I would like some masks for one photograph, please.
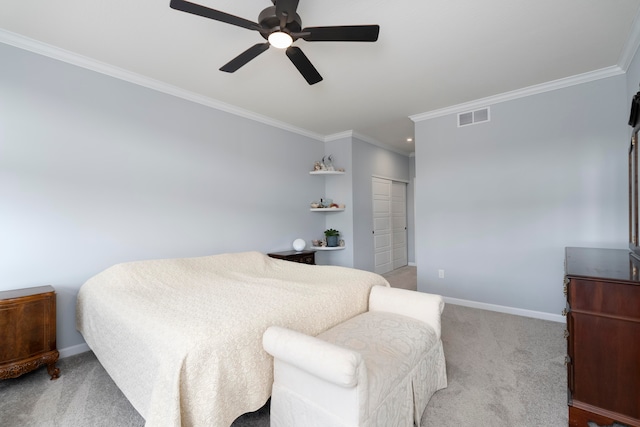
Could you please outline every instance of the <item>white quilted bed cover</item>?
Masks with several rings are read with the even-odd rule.
[[[272,359],[262,348],[262,335],[268,326],[277,325],[312,335],[316,335],[367,310],[369,291],[373,285],[389,286],[384,277],[366,271],[334,266],[313,266],[275,259],[257,252],[245,252],[193,258],[141,261],[115,265],[90,279],[80,289],[77,302],[77,327],[108,373],[136,409],[145,419],[147,427],[166,426],[190,426],[227,427],[241,414],[259,409],[269,397],[273,380]]]

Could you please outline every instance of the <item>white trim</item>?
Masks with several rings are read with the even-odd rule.
[[[418,265],[414,262],[408,262],[408,266],[418,267],[416,266]]]
[[[74,346],[63,348],[65,349],[59,349],[60,359],[61,359],[72,356],[78,354],[90,351],[90,350],[89,346],[85,343],[81,344],[79,344]]]
[[[325,136],[323,141],[328,142],[346,138],[356,138],[362,141],[370,144],[401,155],[408,157],[410,157],[411,153],[401,152],[403,151],[398,150],[391,146],[383,144],[383,143],[375,139],[362,134],[356,132],[352,130],[348,130],[350,131],[346,131]]]
[[[410,182],[410,181],[402,179],[394,178],[391,177],[374,174],[371,174],[372,178],[376,178],[403,183],[408,185]]]
[[[4,30],[0,28],[0,42],[74,65],[112,77],[196,103],[242,117],[320,141],[324,141],[325,137],[320,134],[304,129],[219,101],[142,75],[87,57]]]
[[[354,137],[371,144],[404,156],[410,155],[364,135],[358,134],[351,130],[326,136],[304,129],[201,95],[126,70],[112,65],[5,30],[0,28],[0,42],[122,80],[235,115],[317,140],[325,142],[348,137]],[[621,65],[602,69],[489,97],[436,110],[409,116],[412,121],[417,122],[467,110],[520,98],[625,73],[640,43],[640,9],[635,18],[630,36],[624,47],[619,61]]]
[[[348,130],[350,131],[346,131],[333,134],[325,136],[324,138],[324,142],[328,142],[335,141],[341,139],[348,138],[352,138],[353,136],[353,130]]]
[[[633,58],[638,50],[640,43],[640,10],[639,8],[632,24],[630,33],[624,45],[618,61],[619,66],[626,72],[630,65]]]
[[[385,144],[375,139],[359,133],[353,131],[353,137],[370,144],[404,156],[409,157],[408,153],[398,150],[393,147],[389,145],[385,145]]]
[[[489,106],[495,104],[568,87],[601,79],[620,75],[626,73],[621,67],[616,65],[598,70],[556,80],[549,82],[520,89],[484,98],[440,109],[409,116],[412,121],[417,122],[475,109]]]
[[[498,305],[465,300],[447,297],[443,297],[445,303],[450,304],[486,310],[521,316],[562,323],[566,323],[566,318],[563,316],[550,313],[517,308]]]

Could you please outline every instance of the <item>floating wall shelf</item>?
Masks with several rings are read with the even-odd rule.
[[[345,173],[344,171],[310,171],[309,173],[312,175],[341,175]]]

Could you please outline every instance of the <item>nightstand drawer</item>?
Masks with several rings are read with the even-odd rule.
[[[283,252],[268,253],[267,255],[272,258],[281,259],[289,261],[301,263],[315,265],[315,251],[285,251]]]

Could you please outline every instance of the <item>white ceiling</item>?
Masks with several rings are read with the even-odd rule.
[[[294,44],[302,49],[325,80],[310,87],[281,50],[271,48],[232,75],[217,70],[251,45],[264,41],[257,32],[170,9],[168,0],[55,0],[0,0],[0,27],[5,35],[13,33],[126,71],[217,103],[227,104],[325,139],[347,131],[407,154],[415,147],[405,139],[414,135],[411,116],[609,67],[623,67],[624,59],[635,53],[640,0],[365,0],[301,0],[298,9],[304,26],[380,24],[380,35],[377,43],[309,42],[300,39]],[[268,0],[189,0],[256,22],[259,12],[272,3]]]

